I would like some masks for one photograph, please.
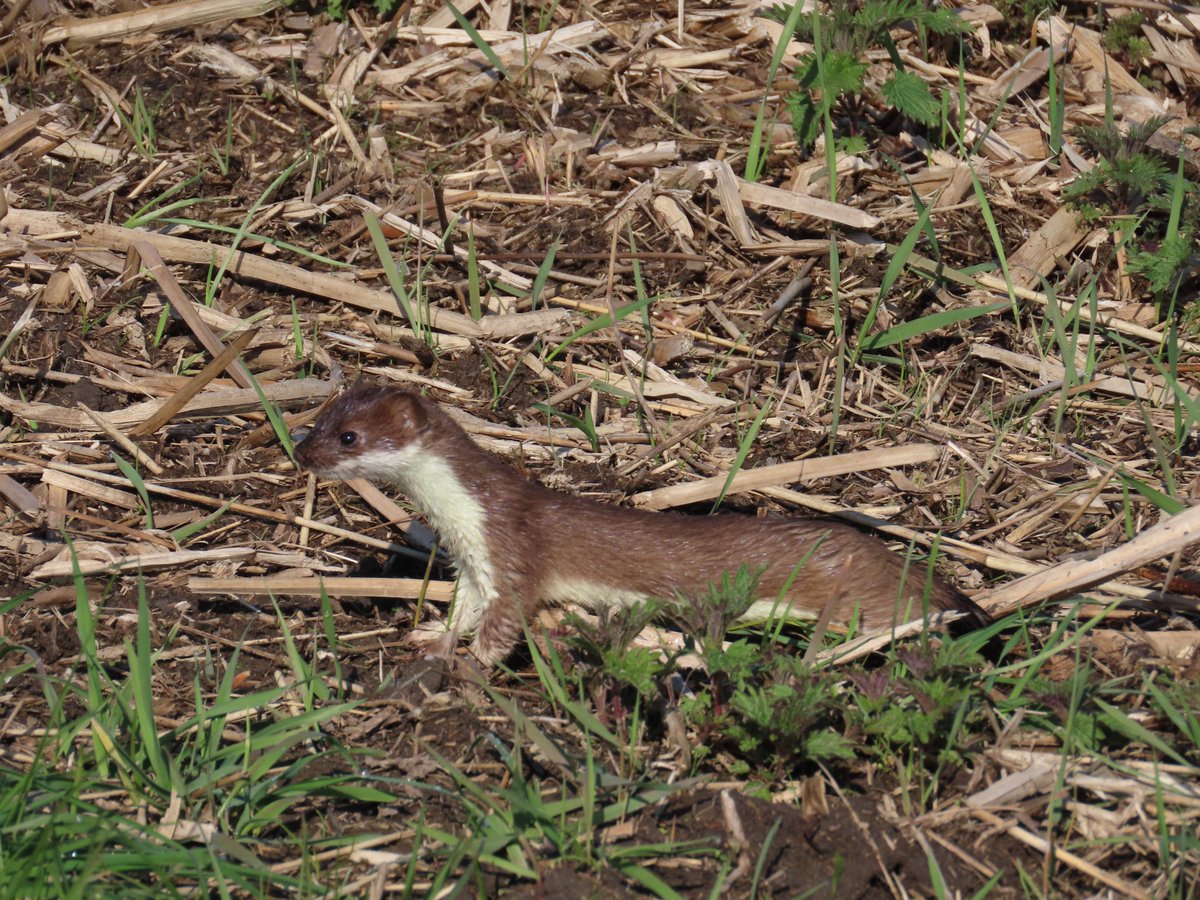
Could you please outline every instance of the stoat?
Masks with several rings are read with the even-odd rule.
[[[887,626],[922,617],[926,611],[962,610],[985,622],[987,617],[968,597],[919,565],[908,566],[875,538],[839,521],[723,514],[704,517],[625,508],[558,492],[526,479],[475,443],[436,403],[399,388],[360,384],[333,400],[297,448],[297,461],[321,476],[340,479],[360,478],[396,484],[426,517],[457,564],[458,582],[448,632],[412,636],[418,641],[436,640],[438,652],[451,653],[459,635],[473,635],[472,652],[486,666],[507,658],[521,635],[522,626],[541,605],[574,602],[592,608],[621,608],[646,597],[696,596],[742,566],[760,572],[757,601],[745,617],[763,619],[773,614],[814,618],[832,603],[833,621],[848,622],[856,613],[863,628]]]

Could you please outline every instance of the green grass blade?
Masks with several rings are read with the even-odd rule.
[[[658,876],[644,867],[632,864],[626,864],[619,867],[622,873],[648,891],[652,892],[655,896],[669,900],[682,900],[682,895],[677,892]]]
[[[97,713],[103,708],[102,691],[100,680],[94,617],[91,609],[89,592],[79,566],[78,556],[69,535],[63,535],[70,554],[76,601],[76,629],[80,643],[80,653],[87,660],[86,679],[87,707],[92,714],[88,717],[94,735],[93,748],[94,758],[101,777],[107,777],[110,742],[103,731]]]
[[[645,308],[654,301],[655,296],[648,296],[639,299],[617,308],[615,317],[607,312],[600,314],[580,328],[551,351],[544,362],[549,363],[560,353],[578,339],[622,320],[632,314]]]
[[[1179,764],[1191,768],[1192,764],[1164,741],[1161,737],[1134,720],[1123,711],[1098,698],[1094,698],[1095,705],[1106,714],[1104,718],[1107,725],[1131,740],[1143,743]]]
[[[768,398],[763,404],[747,432],[740,442],[738,451],[732,464],[729,472],[713,507],[714,512],[718,509],[737,475],[740,471],[751,449],[759,431],[771,407],[771,403]]]
[[[997,302],[981,306],[944,310],[906,322],[901,323],[872,336],[868,336],[863,345],[864,352],[872,352],[911,340],[922,335],[941,329],[960,322],[991,315],[1010,308],[1008,302]]]
[[[544,403],[534,403],[531,407],[544,413],[549,417],[556,417],[561,419],[569,425],[578,429],[585,434],[593,451],[599,453],[600,445],[590,407],[585,407],[584,416],[580,417],[558,410]]]
[[[176,543],[183,544],[204,530],[222,516],[232,505],[233,501],[228,501],[212,513],[198,521],[181,527],[170,532],[171,537]]]
[[[377,216],[370,210],[364,210],[363,215],[364,222],[372,239],[375,250],[386,277],[406,321],[418,337],[422,335],[426,324],[421,322],[414,316],[403,274],[399,270],[393,257]]]
[[[1007,262],[1007,253],[984,188],[973,165],[968,164],[974,191],[990,237],[992,242],[1008,293],[1014,318],[1019,321],[1019,308]]]
[[[531,309],[537,309],[543,291],[553,267],[556,255],[560,245],[560,241],[556,240],[551,244],[546,256],[540,265],[532,286],[530,295],[531,303]]]
[[[316,252],[309,248],[283,240],[276,236],[240,229],[218,223],[189,218],[167,217],[153,217],[150,221],[158,221],[165,225],[179,225],[201,232],[211,232],[215,234],[235,236],[240,242],[251,241],[289,252],[316,263],[336,269],[348,269],[352,266],[343,260],[339,260]]]
[[[1172,515],[1176,515],[1182,512],[1187,508],[1185,504],[1174,498],[1155,489],[1143,481],[1132,476],[1122,470],[1117,473],[1123,484],[1149,501],[1156,507]]]
[[[482,317],[482,309],[479,268],[474,239],[474,229],[467,227],[467,260],[469,309],[472,320],[479,321]]]
[[[1153,680],[1147,680],[1146,687],[1157,705],[1168,717],[1180,733],[1190,740],[1194,748],[1200,749],[1200,710],[1190,709],[1176,705]]]
[[[570,714],[587,733],[600,738],[615,747],[621,747],[621,740],[597,718],[588,707],[571,699],[561,683],[554,674],[537,648],[535,640],[529,639],[527,641],[540,682],[546,689],[552,701]],[[517,709],[516,714],[523,716]]]
[[[1050,127],[1048,139],[1049,150],[1054,157],[1058,157],[1061,153],[1063,145],[1063,139],[1065,108],[1064,99],[1058,71],[1058,61],[1054,54],[1055,49],[1052,38],[1048,46],[1049,58],[1047,102],[1048,104],[1047,118]]]
[[[154,521],[149,492],[139,472],[124,458],[114,451],[112,457],[119,470],[130,482],[139,495],[145,510],[145,528],[149,530],[154,528]]]
[[[764,840],[756,860],[751,886],[750,900],[757,900],[758,892],[767,858],[783,820],[779,816],[772,824]]]
[[[180,193],[201,182],[202,176],[197,174],[167,188],[152,198],[122,223],[123,227],[132,229],[146,224],[170,212],[196,205],[217,202],[219,198],[187,198],[159,206],[176,194]]]
[[[302,153],[272,181],[250,206],[233,238],[228,251],[220,263],[215,276],[207,283],[204,302],[206,306],[212,306],[227,269],[237,254],[238,248],[247,235],[251,224],[257,215],[259,210],[280,187],[288,181],[298,166],[307,159],[307,154]]]
[[[283,414],[277,405],[267,397],[257,379],[243,366],[246,373],[277,439],[287,455],[294,463],[294,444]]]
[[[506,79],[511,80],[511,76],[507,68],[493,49],[482,37],[466,17],[448,0],[444,0],[446,6],[450,11],[458,24],[468,35],[474,44],[497,71]]]
[[[138,597],[136,643],[132,645],[127,641],[126,648],[135,703],[135,713],[141,742],[160,787],[163,791],[170,790],[170,775],[158,734],[154,714],[153,669],[152,665],[151,620],[144,578],[138,577]]]
[[[756,182],[762,174],[770,141],[765,126],[767,102],[777,73],[803,12],[803,3],[797,2],[791,8],[769,63],[763,91],[763,97],[759,105],[747,149],[747,155],[744,176],[747,181]]]

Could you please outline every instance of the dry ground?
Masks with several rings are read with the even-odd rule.
[[[122,673],[142,584],[153,616],[155,717],[167,729],[192,714],[194,678],[211,692],[238,645],[237,691],[265,689],[295,676],[272,597],[304,657],[315,661],[333,623],[342,682],[363,704],[322,726],[342,746],[373,749],[365,773],[415,782],[388,804],[318,804],[289,809],[288,833],[390,835],[374,858],[339,856],[324,885],[402,884],[416,819],[460,835],[468,824],[453,781],[429,749],[484,785],[508,786],[512,774],[496,751],[528,736],[497,697],[520,706],[576,760],[591,744],[573,719],[548,700],[527,655],[494,681],[497,695],[458,678],[431,699],[379,685],[412,674],[415,655],[402,646],[426,564],[387,553],[402,500],[301,476],[281,447],[250,377],[296,427],[340,384],[363,376],[410,385],[471,414],[469,430],[535,478],[605,499],[706,512],[745,436],[760,409],[768,410],[741,466],[761,479],[727,498],[733,508],[867,513],[921,543],[940,531],[943,573],[999,613],[1121,576],[1088,594],[1085,618],[1119,597],[1126,603],[1046,662],[1047,684],[1066,683],[1084,661],[1111,685],[1197,678],[1196,552],[1177,534],[1106,569],[1080,569],[1164,518],[1130,479],[1189,504],[1195,497],[1192,280],[1183,282],[1172,371],[1164,372],[1160,312],[1104,225],[1083,225],[1061,198],[1087,150],[1051,155],[1047,68],[1027,59],[1007,100],[1005,88],[1029,48],[1069,40],[1056,61],[1067,126],[1103,123],[1106,69],[1122,128],[1168,104],[1176,117],[1155,140],[1196,179],[1197,17],[1141,1],[1155,56],[1129,75],[1129,59],[1097,49],[1095,7],[1076,3],[1034,26],[1022,7],[963,6],[972,22],[963,79],[954,43],[895,32],[904,60],[992,132],[968,157],[871,99],[863,153],[838,157],[837,203],[830,203],[825,153],[799,147],[782,104],[792,55],[768,87],[776,28],[744,5],[611,3],[472,9],[467,14],[510,71],[504,79],[442,7],[409,4],[390,22],[356,6],[345,21],[268,2],[215,22],[174,22],[108,19],[135,4],[29,3],[11,9],[0,137],[0,594],[22,598],[0,614],[0,641],[38,666],[0,679],[0,754],[19,770],[40,754],[49,712],[37,675],[76,679],[83,659],[68,534],[95,609],[97,660]],[[913,804],[886,766],[867,761],[750,775],[726,752],[684,765],[664,725],[632,738],[647,772],[699,781],[623,822],[606,843],[700,842],[739,864],[732,893],[827,891],[836,869],[837,896],[931,895],[929,852],[952,890],[969,896],[999,871],[998,893],[1195,895],[1196,875],[1172,881],[1164,855],[1197,861],[1196,749],[1178,766],[1136,735],[1111,748],[1112,761],[1060,756],[1062,732],[1025,727],[1011,707]],[[484,894],[621,896],[636,886],[613,868],[561,864],[545,849],[537,885],[486,867],[473,887]],[[647,865],[677,893],[704,897],[720,874],[718,857],[685,855]],[[1054,610],[1004,630],[984,656],[1053,648]],[[1146,730],[1188,744],[1132,690],[1108,696]],[[930,203],[929,231],[879,304],[889,264],[921,215]],[[390,291],[371,216],[400,262],[413,322]],[[758,183],[743,180],[764,91],[769,152]],[[559,771],[538,745],[519,766],[546,788]],[[894,342],[868,346],[864,336],[956,309]],[[1181,780],[1164,805],[1152,786],[1155,759]],[[447,595],[448,572],[435,567],[426,594],[435,605]],[[582,326],[647,297],[614,328]],[[803,458],[814,466],[799,477],[766,467]],[[329,580],[323,606],[316,576],[373,578],[353,586]],[[628,773],[628,760],[606,747],[602,766]],[[1045,585],[1017,578],[1065,562]],[[287,696],[266,717],[300,712]]]

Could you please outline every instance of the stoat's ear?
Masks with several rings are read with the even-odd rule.
[[[422,399],[416,395],[405,391],[397,391],[391,404],[392,424],[397,435],[402,435],[411,438],[423,433],[429,426],[429,416]]]

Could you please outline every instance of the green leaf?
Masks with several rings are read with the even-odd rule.
[[[861,135],[853,135],[839,138],[836,143],[837,151],[842,154],[851,155],[858,155],[865,154],[869,151],[870,146],[865,136]]]
[[[397,267],[396,262],[391,253],[380,223],[375,214],[369,210],[363,212],[363,221],[368,230],[381,265],[407,323],[418,336],[423,336],[427,341],[432,339],[426,334],[427,323],[417,318],[409,301],[409,293],[406,286],[403,271]]]
[[[678,893],[654,873],[643,867],[632,864],[625,864],[619,866],[622,873],[629,878],[658,897],[665,898],[680,898],[683,896]]]
[[[823,105],[827,107],[831,105],[838,95],[861,92],[864,86],[864,77],[868,69],[868,64],[849,53],[841,51],[831,51],[825,56],[820,69],[820,76],[814,80],[814,87],[821,89],[823,96]]]
[[[793,128],[797,142],[804,147],[810,147],[814,144],[820,129],[820,118],[815,104],[807,91],[790,92],[783,99],[792,119]]]
[[[824,760],[832,758],[855,759],[855,751],[853,745],[845,737],[830,730],[823,730],[810,733],[805,741],[807,754],[813,760]]]
[[[871,352],[910,340],[918,336],[958,322],[989,315],[1008,308],[1009,304],[1005,302],[998,302],[980,306],[946,310],[900,324],[867,338],[863,345],[864,352]]]
[[[1130,255],[1128,269],[1131,273],[1143,275],[1148,282],[1152,293],[1162,295],[1170,293],[1176,283],[1177,276],[1180,280],[1200,265],[1200,255],[1195,254],[1196,243],[1187,231],[1163,240],[1156,250],[1135,250]]]
[[[713,511],[719,507],[745,461],[761,426],[771,407],[769,400],[764,403],[741,442],[739,448],[729,472],[719,494],[714,503]]]
[[[772,92],[775,79],[793,36],[804,37],[798,32],[805,17],[800,3],[789,7],[777,6],[769,14],[783,24],[783,29],[776,41],[776,46],[769,64],[762,97],[759,103],[746,154],[745,180],[756,183],[762,173],[770,146],[771,129],[767,127],[766,118],[768,99]]]
[[[156,786],[165,792],[175,786],[170,783],[170,773],[157,732],[157,724],[154,718],[151,619],[144,579],[138,578],[137,595],[138,599],[136,632],[137,636],[136,644],[125,641],[126,652],[130,667],[130,679],[136,704],[135,710],[137,724],[144,749],[158,782]]]
[[[1155,489],[1148,484],[1122,471],[1118,471],[1118,476],[1126,487],[1136,492],[1148,500],[1155,506],[1171,515],[1177,515],[1187,508],[1181,501]]]
[[[284,415],[278,406],[267,397],[257,378],[247,370],[246,373],[277,438],[290,459],[294,459],[294,445]]]
[[[936,122],[940,108],[938,101],[933,96],[927,84],[917,74],[907,71],[898,71],[884,83],[882,89],[885,97],[895,108],[908,117],[925,125],[931,125]]]
[[[561,419],[569,425],[578,429],[586,435],[594,452],[598,452],[600,448],[599,441],[590,407],[584,407],[584,416],[580,417],[556,409],[544,403],[533,403],[532,407],[550,416],[557,417]]]
[[[576,340],[602,328],[606,327],[625,318],[631,314],[647,307],[656,299],[655,294],[638,299],[615,310],[615,317],[609,313],[603,313],[580,328],[560,344],[552,350],[545,360],[547,364]]]
[[[1123,711],[1097,698],[1094,703],[1105,713],[1106,723],[1114,730],[1119,732],[1129,739],[1143,743],[1167,757],[1184,766],[1190,767],[1189,762],[1159,736],[1131,718]]]
[[[794,75],[803,88],[786,96],[785,102],[791,114],[797,141],[804,146],[811,146],[820,132],[824,116],[841,95],[860,93],[863,89],[865,75],[868,69],[867,63],[858,61],[852,54],[842,51],[830,51],[820,62],[814,53],[801,57]]]
[[[200,520],[176,529],[170,533],[172,539],[181,545],[205,529],[223,515],[232,506],[233,500],[225,503],[210,515]]]
[[[552,270],[556,254],[560,246],[560,242],[556,239],[551,245],[543,261],[540,265],[530,292],[530,299],[531,309],[537,309],[542,292]]]
[[[148,531],[154,528],[154,522],[148,489],[139,472],[127,461],[114,451],[112,457],[118,468],[134,487],[142,501],[145,511],[145,526]]]

